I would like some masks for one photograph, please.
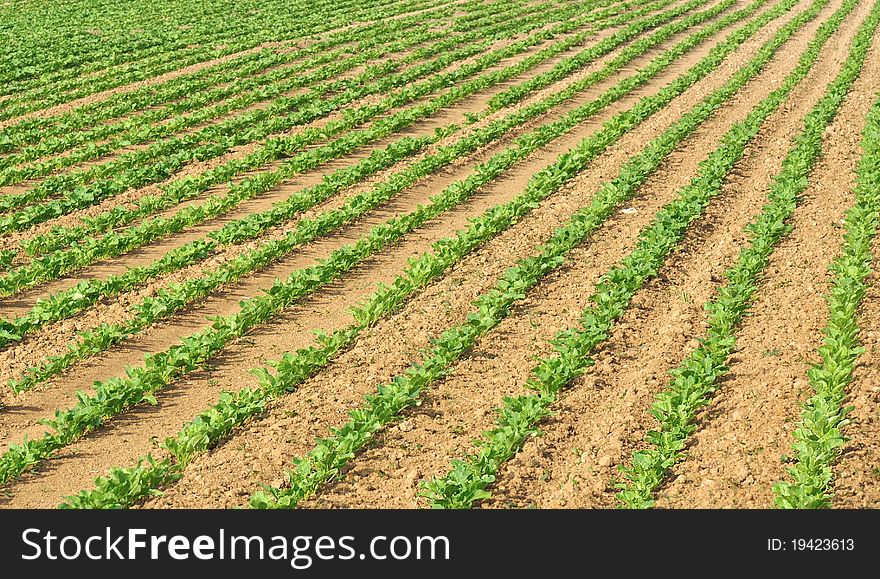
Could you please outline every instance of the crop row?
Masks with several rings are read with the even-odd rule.
[[[445,38],[383,67],[374,67],[352,79],[324,83],[312,88],[312,93],[293,99],[282,99],[271,104],[267,109],[245,119],[251,123],[264,119],[257,127],[264,127],[261,131],[250,133],[249,138],[255,141],[271,132],[278,132],[289,127],[289,120],[280,125],[272,116],[294,106],[304,109],[310,109],[307,116],[302,114],[295,120],[299,124],[322,117],[356,99],[385,90],[405,79],[413,80],[414,76],[412,72],[398,74],[378,86],[362,87],[367,82],[380,77],[399,67],[427,57],[441,54],[465,40],[477,40],[492,36],[498,30],[508,30],[519,21],[527,28],[539,26],[556,13],[539,15],[540,21],[533,16],[528,20],[512,20],[501,15],[498,19],[500,23],[467,37]],[[313,73],[273,84],[254,93],[249,93],[233,100],[199,112],[196,116],[205,119],[214,117],[214,109],[225,110],[261,100],[269,100],[294,88],[333,77],[371,59],[376,59],[397,48],[413,46],[422,42],[431,35],[410,33],[394,47],[383,46],[371,51],[365,49],[350,59],[332,63]],[[119,175],[118,170],[137,166],[136,162],[145,161],[142,157],[132,156],[123,163],[117,163],[99,172],[95,171],[51,178],[40,187],[34,188],[16,198],[9,196],[4,201],[6,206],[21,205],[47,196],[95,176],[109,176],[124,177],[125,173]],[[76,238],[75,230],[62,229],[64,234],[59,233],[41,237],[23,246],[30,253],[43,253]],[[316,104],[332,92],[347,91],[321,110]],[[165,153],[162,148],[176,149],[173,143],[165,147],[158,147],[151,157],[161,159]],[[225,150],[212,148],[208,157],[204,152],[197,156],[201,160],[221,154]],[[48,160],[47,165],[70,162],[66,156]],[[450,61],[448,57],[441,62],[431,64],[430,68],[435,70]],[[196,142],[210,141],[213,135],[202,133]],[[468,56],[480,47],[479,43],[460,56]],[[158,132],[174,132],[172,125],[165,125]],[[235,127],[221,130],[220,135],[229,135]],[[91,227],[101,228],[116,224],[97,223]],[[194,119],[180,116],[184,124],[188,124]],[[560,19],[571,15],[567,12],[562,12]]]
[[[794,464],[788,469],[792,482],[781,482],[774,486],[775,504],[783,508],[823,508],[831,505],[831,491],[834,473],[832,467],[847,439],[842,431],[853,408],[844,404],[857,360],[863,349],[858,342],[859,326],[857,312],[866,292],[866,280],[872,270],[872,243],[876,236],[880,219],[880,99],[869,112],[862,142],[863,156],[858,167],[854,206],[849,211],[844,221],[845,235],[841,253],[831,266],[833,277],[831,290],[828,296],[829,319],[824,331],[823,345],[818,350],[821,362],[808,370],[808,380],[815,394],[804,405],[799,428],[794,431]],[[822,112],[815,115],[817,125],[826,119],[845,91],[846,82],[840,82]],[[812,154],[822,133],[814,133],[813,139],[804,145],[804,155]],[[866,33],[858,40],[861,48],[870,43],[870,37]]]
[[[774,177],[768,196],[769,202],[747,229],[751,237],[750,243],[742,249],[736,262],[726,273],[727,284],[719,289],[715,298],[705,306],[709,314],[707,335],[682,364],[671,372],[673,379],[666,389],[659,393],[650,411],[659,423],[659,428],[645,436],[650,448],[634,453],[631,466],[625,470],[628,479],[618,496],[623,505],[634,509],[653,506],[653,490],[662,483],[671,467],[680,460],[688,438],[696,429],[696,416],[700,409],[707,405],[718,388],[718,379],[728,372],[727,362],[736,345],[736,328],[746,314],[759,285],[760,278],[776,246],[792,227],[788,222],[797,205],[798,197],[808,185],[810,171],[821,154],[822,134],[835,115],[846,94],[862,68],[871,39],[880,19],[880,5],[876,5],[871,14],[862,24],[839,74],[828,86],[825,93],[804,119],[804,126],[783,162],[781,172]],[[794,74],[806,75],[827,39],[858,2],[847,0],[823,26],[801,60]],[[768,97],[782,100],[780,92],[789,87],[783,85]]]
[[[557,353],[538,361],[524,387],[535,393],[506,398],[503,405],[496,409],[497,425],[476,442],[479,451],[461,460],[454,460],[450,473],[423,483],[424,493],[434,508],[470,508],[474,502],[491,497],[486,488],[494,482],[497,470],[520,449],[528,438],[537,434],[536,426],[547,414],[563,388],[569,385],[593,363],[590,353],[606,338],[613,324],[623,313],[632,297],[659,269],[665,258],[720,185],[748,141],[753,138],[762,121],[781,102],[776,98],[769,107],[763,100],[754,110],[754,130],[746,131],[736,124],[723,138],[721,146],[702,163],[700,172],[672,203],[662,208],[653,221],[640,235],[636,248],[598,281],[588,307],[582,313],[580,326],[560,331],[552,341]],[[545,246],[558,248],[561,244],[580,243],[621,203],[630,199],[670,152],[761,70],[782,45],[804,22],[816,16],[822,5],[815,5],[771,40],[723,86],[709,95],[625,164],[616,178],[602,185],[590,205],[576,212],[566,225],[559,228]],[[787,92],[793,88],[795,82],[788,85]]]
[[[24,193],[7,197],[4,203],[11,210],[61,192],[61,197],[23,208],[0,219],[0,231],[20,231],[42,222],[94,204],[133,188],[140,187],[166,179],[188,162],[195,160],[204,161],[224,154],[233,147],[243,145],[321,118],[357,99],[399,86],[425,75],[433,74],[461,58],[466,58],[487,48],[487,42],[467,45],[455,51],[446,53],[419,66],[392,75],[401,65],[400,59],[391,60],[377,67],[371,67],[353,79],[321,83],[305,94],[278,97],[267,107],[246,112],[188,134],[176,135],[152,144],[142,150],[123,154],[103,164],[50,177]],[[347,62],[330,64],[301,79],[305,86],[314,81],[324,80],[355,66],[361,58],[357,57]],[[382,50],[366,53],[364,60],[378,57]],[[330,99],[323,98],[336,90],[342,92]],[[85,185],[97,179],[104,180]]]
[[[147,196],[138,201],[135,208],[130,209],[123,207],[115,208],[93,217],[83,218],[84,226],[57,227],[48,233],[35,236],[21,244],[28,254],[37,255],[60,249],[87,235],[128,224],[136,220],[172,206],[188,198],[172,194],[167,194],[160,197]],[[636,26],[631,26],[624,37],[604,40],[597,44],[603,47],[614,47],[630,39]],[[597,29],[615,25],[621,21],[622,16],[596,26]],[[554,45],[560,47],[579,41],[582,37],[578,35],[561,44]],[[628,18],[637,18],[642,11],[635,11],[628,14]],[[187,192],[190,196],[200,193],[201,189]],[[604,18],[609,12],[603,12],[595,17]],[[662,1],[668,4],[668,0]]]
[[[154,140],[221,116],[259,101],[266,101],[307,83],[296,75],[331,62],[338,71],[348,70],[370,58],[376,58],[443,36],[443,44],[417,49],[403,63],[427,57],[461,43],[494,36],[497,27],[492,24],[530,15],[543,7],[510,8],[476,21],[469,27],[455,27],[457,34],[431,30],[431,18],[443,16],[451,9],[444,7],[432,13],[396,20],[352,33],[334,35],[332,39],[293,52],[264,50],[246,64],[247,56],[197,73],[176,78],[157,89],[150,87],[121,95],[115,106],[101,108],[89,115],[80,109],[68,119],[51,127],[48,118],[41,118],[28,130],[5,136],[10,148],[38,139],[39,143],[26,147],[17,153],[0,158],[0,167],[31,161],[46,155],[59,153],[84,143],[88,145],[59,158],[15,170],[7,169],[0,173],[0,184],[9,184],[103,155],[120,147]],[[122,113],[127,116],[116,123],[103,122]],[[127,115],[146,107],[153,107],[134,117]],[[106,144],[94,142],[121,133]],[[317,55],[303,61],[306,54]],[[208,104],[230,98],[213,106]],[[73,131],[84,126],[89,130]],[[383,48],[373,57],[376,48]],[[280,66],[294,62],[294,66]]]

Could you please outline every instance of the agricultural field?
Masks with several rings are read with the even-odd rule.
[[[880,0],[130,0],[10,0],[0,5],[0,375],[0,506],[10,508],[880,508]]]

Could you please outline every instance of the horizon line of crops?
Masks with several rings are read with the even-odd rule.
[[[94,72],[101,73],[112,73],[111,66],[104,70],[73,69],[61,70],[54,74],[43,75],[26,81],[16,80],[3,83],[5,90],[3,96],[8,97],[2,101],[7,102],[18,93],[32,94],[47,86],[53,88],[55,84]],[[41,48],[42,56],[40,60],[43,65],[65,60],[70,63],[72,56],[77,53],[78,48],[76,35],[69,33],[60,37],[65,46],[63,50],[56,50],[44,44]],[[143,65],[150,62],[150,58],[173,58],[177,56],[174,49],[168,54],[160,54],[165,47],[160,44],[151,48],[141,47],[141,49],[130,53],[138,62],[133,64]],[[14,50],[10,48],[8,59],[4,59],[0,68],[20,75],[21,71],[34,70],[38,68],[31,55],[31,62],[26,65],[16,66]],[[242,37],[241,31],[249,28],[248,24],[239,20],[231,26],[227,24],[221,34],[227,38]],[[90,57],[99,54],[101,50],[91,46]],[[186,40],[190,42],[199,36],[198,32],[195,38],[191,36]],[[100,44],[110,47],[113,43],[109,42]],[[387,2],[386,6],[393,6],[395,2]],[[297,22],[301,30],[304,21]],[[22,44],[28,48],[35,47],[35,43],[28,46]],[[350,17],[355,14],[350,12],[345,15]],[[45,40],[45,36],[41,34],[40,39]],[[76,26],[75,22],[71,21],[72,26]],[[44,18],[43,25],[47,24]],[[347,2],[342,2],[343,7]],[[32,27],[26,27],[27,31]],[[297,39],[295,34],[292,38]]]
[[[233,145],[269,137],[243,158],[230,160],[196,177],[178,178],[163,187],[167,189],[181,183],[190,185],[191,195],[203,192],[210,186],[218,184],[292,154],[308,145],[351,130],[387,112],[489,68],[502,60],[520,54],[560,33],[574,31],[592,18],[588,14],[547,29],[541,19],[537,17],[506,25],[509,30],[538,30],[525,39],[485,53],[492,41],[466,45],[398,73],[381,77],[367,85],[356,85],[332,98],[314,102],[308,107],[283,116],[275,116],[244,131],[235,131],[252,115],[270,116],[279,107],[285,112],[299,100],[307,99],[308,95],[278,99],[267,109],[250,113],[207,127],[198,133],[174,137],[143,150],[90,169],[84,172],[111,172],[107,179],[68,191],[61,197],[0,217],[0,230],[20,230],[76,209],[90,206],[126,191],[135,186],[143,186],[171,175],[190,160],[211,158],[224,153]],[[312,122],[337,110],[356,98],[387,93],[391,88],[397,88],[375,104],[366,103],[352,109],[345,109],[340,117],[321,127],[308,127],[293,135],[277,134],[282,130]],[[111,170],[163,149],[169,150],[147,167],[136,165],[113,177]],[[220,142],[210,141],[195,149],[187,148],[189,143],[198,142],[201,132],[228,133]],[[458,65],[460,58],[477,57],[475,61]],[[59,177],[59,183],[71,177],[75,171]],[[573,43],[586,32],[565,40]]]
[[[319,84],[307,94],[276,98],[267,108],[249,111],[203,128],[193,133],[170,137],[152,144],[145,149],[124,154],[104,164],[49,177],[36,186],[23,193],[7,197],[6,205],[10,207],[49,198],[46,202],[25,207],[11,214],[0,216],[0,230],[21,231],[41,222],[97,203],[134,188],[141,187],[170,177],[185,164],[193,160],[204,161],[226,153],[231,147],[256,141],[324,117],[359,99],[404,86],[420,78],[429,78],[462,59],[474,56],[491,47],[493,39],[459,45],[443,39],[434,44],[431,50],[424,49],[414,56],[392,61],[376,71],[369,70],[353,80],[341,80]],[[546,26],[549,22],[565,21],[583,9],[575,7],[542,13],[517,20],[506,19],[503,14],[495,16],[500,32],[514,30],[526,32]],[[285,139],[275,136],[262,144],[246,158],[254,161],[245,168],[252,170],[276,158],[266,143]],[[354,66],[353,62],[327,65],[316,78],[332,77],[337,69],[345,70]],[[435,56],[434,59],[393,74],[404,63],[425,56]],[[587,15],[577,20],[579,24],[595,20],[596,16]],[[357,113],[346,109],[343,116],[357,117]],[[574,23],[568,23],[562,31],[567,32],[575,28]],[[337,91],[338,95],[322,100],[321,96]],[[361,105],[356,111],[369,110],[369,105]],[[142,166],[147,162],[151,163],[149,172]],[[376,115],[369,115],[358,122],[362,123]],[[543,40],[553,36],[544,32]],[[41,245],[26,244],[27,249]],[[450,45],[456,47],[454,51],[447,51]],[[365,85],[364,78],[374,81]],[[60,192],[62,197],[50,196]]]
[[[364,34],[357,44],[334,50],[324,49],[308,60],[293,52],[267,50],[256,53],[261,56],[246,66],[239,64],[224,74],[203,74],[198,83],[187,82],[184,75],[169,83],[173,88],[169,93],[179,98],[162,108],[151,108],[136,117],[128,106],[123,118],[114,123],[86,121],[83,131],[75,131],[69,124],[57,128],[54,135],[45,129],[33,131],[40,135],[40,141],[0,158],[0,185],[10,185],[44,176],[49,173],[104,156],[120,148],[144,143],[188,129],[259,102],[269,101],[277,95],[305,86],[306,80],[296,76],[302,74],[315,75],[317,67],[332,63],[339,72],[353,68],[359,64],[408,49],[411,45],[399,36],[401,30],[415,28],[421,35],[408,35],[415,45],[439,37],[442,33],[430,31],[432,19],[414,22],[405,19],[393,21],[372,34]],[[85,122],[87,116],[76,118],[78,124]],[[9,204],[5,199],[1,209],[8,210]],[[146,94],[154,95],[156,91],[144,90]],[[14,141],[7,136],[11,148]],[[223,86],[216,86],[225,78]],[[444,10],[438,10],[442,18]]]
[[[176,56],[169,56],[156,68],[137,66],[130,74],[120,74],[115,71],[108,73],[104,79],[94,79],[86,86],[64,92],[50,93],[50,97],[35,101],[21,103],[16,106],[10,106],[14,99],[3,103],[3,107],[0,111],[0,121],[13,119],[15,117],[88,96],[97,92],[114,88],[122,85],[163,74],[190,65],[247,50],[266,42],[266,38],[259,38],[230,43],[221,50],[209,51],[206,60],[202,55],[183,58]],[[301,22],[301,19],[279,18],[277,22],[283,31],[284,26],[279,23]],[[354,15],[349,14],[330,26],[331,29]],[[385,17],[385,13],[377,13],[377,20]],[[79,82],[77,77],[71,81],[74,85]],[[326,22],[319,27],[328,30]],[[272,32],[278,38],[280,30]],[[423,0],[414,0],[415,4]]]
[[[11,295],[23,288],[54,279],[72,270],[89,264],[101,258],[116,256],[164,236],[229,211],[243,201],[292,176],[305,160],[315,159],[319,150],[330,160],[390,134],[406,125],[394,127],[394,123],[411,123],[434,112],[431,105],[453,93],[463,99],[465,95],[461,89],[467,87],[471,93],[488,88],[529,69],[570,47],[571,38],[560,41],[512,66],[479,75],[475,79],[457,86],[426,104],[418,105],[377,122],[368,128],[350,132],[319,149],[303,150],[307,142],[325,135],[329,128],[307,130],[294,137],[274,139],[271,156],[276,157],[302,151],[286,161],[276,170],[246,179],[238,185],[233,185],[227,193],[214,195],[200,205],[189,205],[170,218],[156,217],[119,232],[112,232],[97,238],[90,238],[71,248],[51,253],[33,261],[27,266],[19,266],[0,277],[0,295]],[[208,171],[214,176],[180,179],[174,194],[182,199],[204,189],[212,182],[248,168],[246,160],[232,163]],[[496,53],[488,53],[473,64],[440,76],[431,83],[440,84],[470,76],[476,70],[487,67],[506,53],[525,48],[514,44]],[[368,107],[366,115],[376,114],[412,100],[428,89],[406,89],[384,100],[384,104]],[[335,124],[338,133],[348,126],[358,124],[360,117],[351,115]],[[539,42],[533,38],[520,42],[525,43]],[[560,26],[575,26],[571,23]]]
[[[811,69],[824,45],[859,1],[849,0],[838,11],[822,24],[810,46],[794,69],[777,89],[756,104],[745,119],[735,123],[722,137],[719,145],[700,163],[697,175],[679,191],[676,199],[665,205],[640,233],[636,247],[598,280],[578,325],[559,331],[550,342],[556,353],[540,359],[532,369],[524,387],[533,393],[504,398],[503,404],[495,409],[497,426],[485,432],[474,444],[478,450],[462,459],[453,459],[451,469],[446,475],[422,482],[423,494],[433,508],[471,508],[475,502],[492,497],[488,487],[495,482],[495,475],[502,465],[519,451],[528,438],[538,435],[537,425],[551,413],[550,408],[564,389],[569,386],[593,364],[592,351],[607,339],[615,323],[626,311],[632,299],[645,283],[657,275],[671,252],[679,244],[690,227],[701,216],[713,198],[721,192],[725,180],[759,132],[765,120],[776,111]],[[726,100],[764,67],[796,29],[782,30],[762,47],[753,59],[716,93]],[[601,189],[597,198],[620,195],[619,189],[626,189],[644,182],[644,177],[630,185],[631,178],[625,174],[621,182],[610,182]],[[651,154],[652,143],[646,150],[646,159],[633,158],[632,169],[636,174],[649,158],[654,168],[663,160]],[[814,18],[827,3],[823,0],[815,3],[799,17],[801,24]],[[709,97],[695,112],[706,118],[720,103]],[[662,150],[671,151],[674,146],[665,145]],[[560,234],[572,235],[564,230]]]
[[[20,245],[29,255],[37,255],[60,249],[71,244],[81,237],[91,232],[100,231],[105,228],[124,225],[158,211],[172,206],[180,201],[173,196],[163,195],[158,198],[154,196],[147,196],[137,200],[135,209],[108,210],[96,216],[79,218],[85,224],[53,228],[50,232],[37,235],[30,239],[21,241]],[[456,38],[445,39],[431,48],[431,53],[441,53],[450,46],[457,46]],[[502,22],[495,25],[496,28],[507,29],[515,22],[501,15],[496,18]],[[423,57],[428,51],[421,50],[403,59],[405,63]],[[357,86],[361,83],[355,79],[350,81],[344,81],[344,85]],[[613,10],[594,15],[598,19],[604,18],[606,14],[615,14]],[[190,195],[199,194],[202,190],[195,190]],[[661,3],[667,4],[672,0],[661,0]],[[490,28],[488,32],[491,36],[495,28]],[[477,33],[476,37],[485,36]],[[167,190],[169,185],[162,188]]]
[[[28,62],[17,61],[14,48],[10,47],[7,58],[0,64],[0,81],[3,87],[2,97],[24,91],[47,82],[51,83],[71,77],[100,71],[101,62],[94,60],[84,64],[82,56],[96,57],[106,50],[112,51],[110,59],[119,58],[123,53],[141,60],[155,55],[151,51],[160,52],[168,48],[166,40],[156,35],[157,43],[151,47],[142,45],[143,39],[130,50],[120,53],[118,47],[104,38],[95,36],[81,30],[72,31],[66,27],[59,30],[55,36],[56,46],[44,44],[40,45],[42,74],[36,72],[41,69],[34,60],[32,54],[24,57]],[[319,10],[328,5],[341,8],[332,22],[342,21],[354,15],[343,11],[348,7],[359,5],[351,0],[333,3],[323,0],[310,6]],[[44,43],[50,36],[52,11],[41,13],[43,24],[40,29],[39,40]],[[179,27],[174,33],[164,27],[163,33],[175,35],[188,45],[195,38],[182,32]],[[393,1],[375,4],[371,7],[374,11],[394,4],[407,5]],[[35,44],[31,42],[22,42],[20,46],[32,50]],[[76,20],[66,20],[65,24],[76,28]],[[229,29],[228,14],[223,23],[225,29]],[[195,39],[206,34],[204,30],[196,33]],[[83,37],[92,43],[79,44]],[[22,31],[34,30],[32,26],[25,26]],[[204,24],[204,14],[199,14],[199,20]],[[105,67],[109,68],[126,62],[119,62]],[[55,70],[46,70],[54,65],[59,65]],[[58,44],[63,44],[63,49],[56,49]],[[320,32],[305,35],[311,37]],[[19,34],[16,39],[25,40]],[[139,14],[142,21],[144,14]],[[328,20],[325,14],[324,21]]]
[[[88,130],[73,133],[68,125],[60,127],[61,136],[48,139],[45,130],[31,131],[40,135],[40,142],[0,159],[0,185],[8,185],[43,176],[48,173],[103,156],[120,148],[156,140],[245,108],[257,102],[268,102],[279,95],[330,76],[327,72],[317,76],[316,66],[332,64],[330,71],[339,74],[365,62],[406,50],[415,45],[442,38],[439,46],[419,48],[402,60],[402,65],[441,52],[452,46],[479,38],[491,38],[495,30],[479,22],[456,35],[446,31],[432,31],[427,17],[413,17],[419,20],[399,19],[370,34],[360,33],[357,44],[333,51],[316,50],[317,44],[307,50],[318,55],[304,62],[296,62],[291,66],[278,65],[301,59],[293,53],[266,51],[267,57],[253,62],[246,70],[239,66],[225,74],[232,81],[215,88],[224,77],[203,76],[201,83],[172,82],[172,95],[186,95],[185,99],[175,101],[162,108],[156,107],[156,91],[145,91],[150,98],[141,100],[139,107],[150,105],[154,107],[135,117],[130,117],[132,106],[124,106],[125,117],[117,123],[95,123],[87,118],[77,118],[77,124],[86,124]],[[490,14],[487,18],[499,21],[502,17],[510,20],[539,11],[540,7],[529,7],[526,11],[513,7],[508,10]],[[13,164],[33,161],[44,156],[65,151],[84,143],[85,145],[62,156],[53,157],[24,167],[8,167]],[[104,143],[94,142],[122,132],[124,133]],[[295,76],[309,69],[308,79]],[[401,29],[409,32],[404,40],[399,37]],[[11,201],[5,200],[1,208],[9,208]],[[443,7],[436,12],[449,12],[449,8]],[[600,4],[613,0],[599,0]]]
[[[704,306],[709,313],[707,335],[681,365],[670,372],[673,378],[665,389],[658,394],[649,411],[659,422],[658,430],[649,431],[645,438],[649,448],[634,452],[630,467],[621,467],[628,481],[619,483],[618,498],[626,508],[651,508],[654,504],[654,492],[665,480],[670,469],[683,458],[687,441],[698,427],[698,412],[708,404],[719,388],[718,379],[729,371],[727,363],[736,346],[738,326],[746,315],[760,285],[760,279],[778,243],[789,234],[792,228],[790,221],[802,193],[809,185],[809,175],[822,153],[822,135],[837,113],[850,88],[858,77],[880,19],[880,3],[875,3],[870,14],[860,26],[840,71],[827,86],[823,95],[803,119],[802,126],[783,162],[781,171],[773,177],[768,194],[768,201],[759,215],[745,227],[751,238],[749,244],[742,248],[736,263],[724,273],[728,283],[718,289],[716,297]],[[857,4],[857,0],[847,0],[830,21],[838,22]],[[809,49],[816,61],[822,44],[815,41]]]
[[[481,186],[499,176],[534,149],[576,126],[583,117],[584,106],[571,112],[561,121],[540,127],[533,134],[521,137],[515,145],[481,163],[467,179],[456,182],[431,198],[430,204],[418,206],[414,211],[391,219],[371,230],[370,234],[334,251],[318,265],[294,271],[283,281],[277,281],[266,294],[242,301],[239,312],[225,317],[215,318],[211,327],[191,335],[163,352],[147,355],[144,367],[127,367],[127,378],[114,377],[94,384],[96,394],[91,397],[79,392],[77,405],[66,411],[56,411],[54,420],[46,422],[56,433],[46,432],[42,438],[11,445],[0,458],[0,481],[6,482],[103,423],[105,419],[143,401],[155,401],[153,393],[179,377],[197,368],[224,348],[227,343],[268,320],[295,301],[334,280],[374,253],[469,197]],[[673,82],[664,99],[645,97],[641,102],[650,102],[652,107],[634,114],[619,113],[592,140],[584,141],[593,146],[582,153],[585,159],[595,156],[691,85],[717,67],[726,55],[746,39],[734,32],[730,38],[680,80]]]
[[[866,280],[873,270],[872,243],[876,236],[880,217],[880,92],[867,116],[861,145],[864,152],[856,171],[855,201],[844,220],[845,234],[840,255],[829,268],[833,275],[832,285],[827,297],[830,317],[825,328],[823,342],[818,351],[822,361],[809,369],[807,375],[814,394],[803,406],[800,425],[793,434],[794,464],[787,468],[790,481],[781,481],[773,486],[775,506],[782,508],[826,508],[831,506],[834,464],[848,438],[843,433],[853,406],[844,406],[857,360],[864,350],[859,341],[858,309],[867,291]]]
[[[211,96],[222,97],[250,80],[239,78],[280,64],[289,63],[308,56],[319,59],[316,64],[325,64],[320,58],[326,55],[347,54],[357,50],[357,41],[410,21],[411,17],[372,23],[340,32],[334,31],[327,39],[314,42],[295,50],[286,49],[280,52],[267,48],[240,56],[197,71],[187,73],[161,83],[113,95],[108,98],[77,107],[70,111],[56,115],[30,118],[0,130],[0,152],[7,153],[29,144],[35,144],[49,137],[65,136],[74,130],[88,127],[99,138],[112,134],[112,127],[105,121],[164,104],[174,113],[191,98],[182,99],[218,84],[229,83],[231,87],[217,87]],[[162,111],[145,111],[146,118],[161,119],[155,115]]]
[[[108,295],[129,289],[155,275],[186,266],[207,258],[212,247],[199,239],[169,252],[151,266],[130,270],[106,280],[85,280],[70,289],[38,302],[27,315],[11,320],[0,320],[0,347],[21,340],[25,334],[48,323],[69,317]],[[458,148],[456,154],[446,156],[442,162],[430,159],[443,157],[441,152],[417,163],[429,165],[433,173],[457,158],[500,137],[508,131],[606,78],[649,49],[684,29],[713,17],[730,6],[732,2],[723,2],[708,10],[693,14],[686,19],[666,26],[629,46],[604,67],[559,92],[504,118],[503,122],[493,122],[488,128],[478,130],[477,134],[486,134],[489,138],[464,137],[463,141],[473,141],[473,145]],[[339,170],[319,185],[307,188],[285,201],[274,204],[270,209],[252,214],[227,224],[221,229],[209,235],[215,242],[222,244],[237,243],[257,237],[268,229],[291,219],[299,212],[327,199],[333,193],[395,163],[400,159],[419,151],[437,139],[430,139],[385,158],[379,164],[371,156],[353,167]],[[724,27],[751,14],[765,3],[760,1],[701,31],[697,38],[705,38]],[[355,198],[338,211],[348,211],[350,206],[359,208],[344,221],[349,222],[376,204],[366,205]],[[194,294],[184,291],[188,297],[185,301],[171,300],[178,308],[162,308],[166,315],[193,302]],[[597,45],[587,52],[597,59],[603,48]],[[297,227],[309,227],[312,235],[317,235],[317,228],[312,222]],[[517,99],[525,98],[526,94],[518,90]],[[473,117],[483,118],[488,110]],[[20,391],[22,383],[11,385]],[[415,173],[421,177],[421,170],[414,168]],[[361,170],[370,165],[371,171]],[[199,291],[198,296],[205,295],[205,291]],[[347,173],[343,180],[338,177]]]

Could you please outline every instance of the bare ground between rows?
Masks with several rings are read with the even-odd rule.
[[[174,434],[181,423],[212,402],[220,389],[247,384],[249,368],[262,363],[266,357],[275,357],[282,352],[300,347],[310,342],[312,329],[327,328],[327,321],[337,316],[348,317],[343,312],[380,281],[388,282],[405,264],[407,258],[428,249],[434,240],[447,236],[465,224],[467,217],[481,212],[487,206],[511,197],[523,187],[532,174],[596,129],[601,118],[580,126],[576,133],[549,146],[520,164],[505,178],[484,189],[474,200],[435,223],[410,236],[402,244],[360,268],[336,287],[320,293],[228,350],[214,362],[211,377],[203,376],[194,385],[195,376],[186,381],[186,387],[178,385],[161,394],[159,408],[138,409],[128,414],[136,416],[143,412],[150,412],[150,419],[139,421],[122,437],[105,434],[113,430],[103,430],[66,449],[47,465],[48,471],[27,476],[15,486],[10,505],[39,504],[48,499],[41,489],[52,488],[63,496],[88,485],[96,471],[102,471],[114,464],[125,464],[150,448],[150,438]],[[97,451],[86,450],[92,444],[112,447]],[[89,459],[85,462],[77,460],[70,461],[74,456]],[[296,326],[294,330],[284,326],[292,321]],[[122,428],[121,424],[113,420],[112,428]],[[621,107],[629,107],[633,102],[624,102]],[[131,444],[137,436],[139,444]],[[669,78],[677,71],[669,71]],[[324,244],[337,244],[328,240]],[[122,445],[120,438],[128,442]],[[340,327],[338,322],[331,327]]]
[[[646,412],[657,393],[668,384],[668,372],[699,344],[693,338],[705,335],[705,313],[700,306],[711,297],[716,285],[724,282],[720,274],[735,260],[740,245],[745,241],[741,228],[766,200],[764,194],[771,177],[778,169],[785,147],[772,136],[781,132],[762,131],[763,148],[752,151],[741,166],[741,175],[727,185],[725,195],[709,212],[709,222],[722,222],[707,236],[705,231],[693,232],[701,237],[696,248],[692,238],[684,243],[685,253],[673,257],[670,267],[649,288],[650,293],[636,300],[609,342],[597,352],[597,363],[557,407],[558,413],[545,430],[547,434],[533,442],[502,472],[496,497],[486,505],[493,507],[526,506],[578,508],[605,508],[617,506],[614,483],[623,477],[616,469],[617,464],[628,464],[633,451],[642,448],[646,430],[656,429],[656,421]],[[777,115],[796,120],[800,111],[788,111]],[[751,475],[739,465],[736,476],[745,480]],[[693,507],[692,503],[682,500],[681,507]]]
[[[598,278],[634,247],[639,231],[649,224],[655,213],[697,173],[699,163],[733,123],[745,117],[753,106],[774,88],[766,79],[778,78],[795,64],[792,58],[780,58],[749,84],[681,145],[648,180],[626,213],[619,213],[588,244],[573,251],[569,263],[534,290],[492,334],[481,341],[455,371],[424,395],[422,405],[355,461],[343,481],[331,485],[306,506],[362,508],[380,504],[400,508],[420,507],[418,480],[445,475],[454,459],[474,451],[471,440],[494,425],[494,412],[506,396],[520,395],[537,357],[554,354],[549,340],[560,330],[576,325]],[[498,497],[486,506],[592,507],[597,505],[583,497],[585,489],[604,490],[608,483],[600,477],[612,461],[609,452],[597,445],[608,445],[620,431],[631,431],[646,408],[645,377],[656,377],[674,363],[702,317],[701,306],[726,264],[735,259],[741,227],[759,210],[763,199],[761,187],[748,186],[751,195],[716,200],[696,227],[691,230],[659,279],[640,292],[610,340],[596,354],[597,365],[578,380],[571,397],[564,393],[557,409],[560,413],[545,425],[546,437],[528,442],[525,450],[501,471]],[[769,181],[769,174],[751,172],[750,161],[759,167],[773,157],[782,139],[770,130],[735,171]],[[783,125],[788,117],[801,111],[787,110],[776,115],[776,125]],[[727,185],[728,193],[743,190],[746,179]]]
[[[873,43],[861,75],[823,138],[823,157],[811,173],[809,185],[792,220],[793,232],[776,247],[753,305],[740,330],[737,349],[730,362],[730,370],[712,404],[699,418],[699,428],[687,450],[688,459],[674,470],[676,478],[661,494],[658,507],[769,508],[773,500],[772,485],[786,476],[783,456],[791,453],[792,434],[800,417],[801,405],[811,395],[806,375],[810,363],[818,361],[817,350],[829,314],[824,296],[831,286],[827,268],[839,253],[843,237],[842,219],[853,201],[854,170],[860,154],[858,133],[880,84],[880,46]],[[847,42],[837,48],[830,68],[838,70],[845,58]],[[866,2],[856,10],[858,19],[863,19],[871,7]],[[851,30],[856,26],[850,17],[846,27]]]

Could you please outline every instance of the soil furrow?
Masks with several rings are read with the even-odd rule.
[[[673,469],[674,481],[660,493],[657,507],[767,508],[773,504],[772,485],[786,476],[784,456],[789,455],[802,404],[811,394],[806,375],[810,363],[818,362],[817,352],[828,313],[824,296],[830,288],[830,275],[827,268],[839,253],[843,237],[842,218],[853,201],[854,173],[860,154],[860,129],[880,84],[880,47],[875,43],[868,55],[864,69],[838,115],[824,134],[824,154],[810,177],[810,183],[792,220],[793,232],[779,244],[770,261],[753,307],[740,328],[736,352],[730,362],[730,370],[710,407],[700,416],[699,429],[692,437],[687,460]],[[824,56],[834,58],[832,66],[837,69],[844,59],[845,42]],[[860,21],[871,7],[866,2],[856,10]]]

